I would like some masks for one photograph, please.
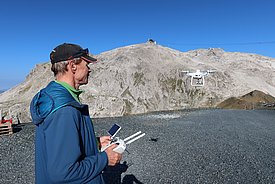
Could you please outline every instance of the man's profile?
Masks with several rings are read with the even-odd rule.
[[[113,151],[116,146],[115,144],[102,152],[99,151],[100,146],[108,145],[110,141],[110,136],[105,136],[98,138],[95,136],[93,124],[90,118],[87,105],[81,103],[79,96],[82,92],[79,87],[88,83],[90,68],[89,64],[98,62],[96,58],[90,56],[88,49],[84,49],[78,45],[74,44],[65,43],[55,47],[50,54],[51,64],[51,69],[56,79],[50,82],[47,86],[36,94],[31,102],[30,109],[33,122],[36,126],[35,145],[35,177],[36,183],[100,183],[104,183],[102,176],[102,172],[106,166],[113,166],[119,163],[121,159],[121,155]]]

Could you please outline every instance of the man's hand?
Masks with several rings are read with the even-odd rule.
[[[118,152],[113,151],[114,148],[118,146],[115,144],[112,145],[105,150],[106,153],[108,158],[108,164],[109,166],[113,166],[119,163],[122,158],[122,154],[116,153]]]
[[[99,138],[101,148],[102,147],[106,147],[111,141],[111,137],[109,136],[103,136]]]

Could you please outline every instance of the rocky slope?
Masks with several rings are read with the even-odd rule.
[[[274,109],[275,105],[275,97],[269,95],[257,90],[255,90],[251,92],[240,97],[231,97],[229,98],[217,105],[218,108],[229,109],[244,109],[248,110],[253,109]]]
[[[82,88],[85,92],[82,96],[82,101],[90,105],[90,114],[94,117],[119,116],[130,114],[143,113],[152,111],[171,110],[202,107],[214,107],[226,99],[235,96],[241,96],[254,90],[258,90],[275,97],[275,59],[254,54],[231,52],[225,52],[221,49],[202,49],[186,52],[182,52],[151,43],[143,43],[119,48],[102,53],[97,56],[101,61],[97,64],[91,66],[90,83]],[[21,84],[1,94],[0,95],[0,109],[9,116],[12,116],[22,122],[26,122],[30,121],[29,110],[29,104],[32,97],[42,88],[46,86],[48,82],[54,79],[50,70],[50,63],[43,63],[36,66]],[[203,70],[214,69],[217,71],[206,77],[206,84],[202,87],[194,87],[190,85],[190,78],[180,75],[180,71],[185,70],[194,71],[197,69]]]

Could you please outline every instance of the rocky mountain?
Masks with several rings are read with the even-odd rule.
[[[254,54],[234,52],[226,52],[221,49],[216,48],[193,50],[194,51],[182,52],[149,42],[119,48],[102,53],[97,56],[101,62],[91,66],[90,83],[82,88],[85,92],[82,96],[81,100],[90,105],[90,114],[94,117],[121,116],[129,114],[144,113],[152,111],[173,110],[189,108],[208,107],[216,107],[216,105],[231,97],[244,95],[254,90],[258,90],[275,97],[275,59]],[[10,116],[15,117],[22,122],[30,121],[29,104],[33,96],[50,81],[54,79],[50,70],[50,63],[37,64],[23,83],[1,94],[0,95],[0,109]],[[198,69],[203,70],[211,69],[217,71],[205,78],[205,85],[201,87],[195,87],[190,85],[190,77],[181,74],[182,70],[194,71]]]

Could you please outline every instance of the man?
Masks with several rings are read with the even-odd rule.
[[[106,136],[100,137],[97,142],[94,132],[94,128],[89,116],[88,107],[80,102],[79,97],[81,93],[80,86],[88,83],[88,78],[90,71],[89,64],[98,61],[89,55],[88,49],[83,49],[78,45],[65,43],[58,46],[51,52],[50,57],[52,66],[51,69],[53,72],[56,80],[49,83],[46,87],[36,94],[31,103],[30,109],[33,122],[36,126],[35,145],[35,167],[36,183],[43,183],[47,184],[54,183],[104,183],[102,176],[102,172],[107,165],[112,166],[116,165],[121,159],[121,155],[113,151],[116,145],[112,145],[103,152],[98,151],[101,146],[106,146],[110,141],[110,137]]]

